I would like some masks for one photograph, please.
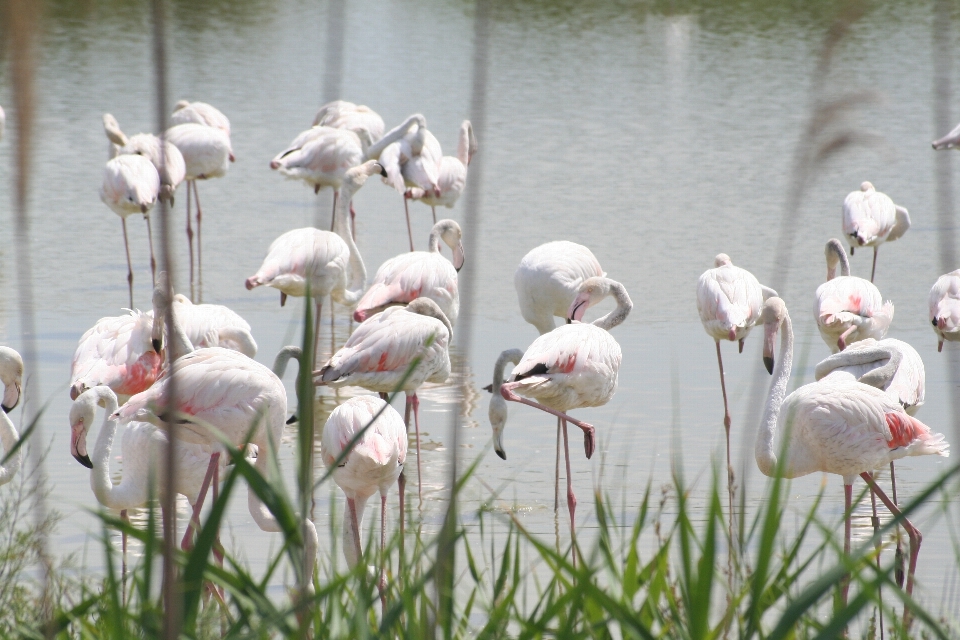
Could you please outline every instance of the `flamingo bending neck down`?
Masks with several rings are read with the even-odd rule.
[[[852,256],[856,246],[873,246],[873,259],[870,282],[874,281],[878,248],[880,244],[894,241],[899,238],[910,228],[911,220],[907,209],[894,204],[890,197],[883,193],[877,191],[872,183],[866,181],[861,184],[860,189],[847,194],[842,207],[842,224],[844,236],[849,237]]]
[[[21,356],[14,349],[7,347],[0,347],[0,381],[4,386],[0,408],[0,444],[3,448],[5,458],[9,455],[20,439],[19,433],[8,414],[16,407],[19,402],[22,386],[23,364]],[[0,467],[0,485],[10,482],[16,475],[22,465],[23,457],[23,450],[22,446],[10,457],[7,464]]]
[[[175,191],[185,178],[186,167],[183,157],[178,148],[171,143],[152,134],[140,133],[128,138],[122,131],[115,117],[108,113],[103,116],[104,131],[112,146],[112,158],[118,155],[139,155],[147,158],[155,167],[160,178],[159,200],[168,202],[173,205]]]
[[[938,338],[938,352],[942,351],[944,341],[960,341],[960,269],[940,276],[931,289],[928,297],[929,317],[934,331]]]
[[[404,512],[403,503],[403,467],[407,453],[407,433],[403,420],[397,411],[382,399],[371,396],[356,396],[335,408],[324,425],[321,441],[321,456],[325,466],[332,469],[334,479],[347,498],[343,529],[343,551],[350,568],[355,567],[362,558],[361,527],[366,501],[379,490],[381,498],[381,533],[380,538],[381,558],[386,561],[384,553],[386,538],[386,501],[389,488],[396,482],[400,481],[400,524],[402,537]],[[378,585],[384,616],[386,612],[386,572],[381,568]]]
[[[444,219],[434,225],[429,237],[428,250],[403,253],[385,262],[378,270],[370,287],[357,304],[354,319],[359,322],[389,306],[408,303],[421,296],[435,301],[453,326],[456,322],[459,311],[458,273],[464,262],[461,228],[454,220]],[[441,238],[453,253],[453,264],[441,256],[438,248]]]
[[[575,538],[575,518],[576,498],[573,492],[566,422],[571,422],[583,430],[586,458],[591,458],[595,448],[595,427],[572,417],[566,413],[575,408],[601,406],[607,403],[616,391],[619,367],[622,359],[621,349],[608,330],[623,322],[632,308],[632,302],[623,285],[608,278],[594,277],[584,281],[577,296],[570,305],[567,316],[573,323],[558,328],[537,338],[526,351],[506,382],[499,387],[499,392],[505,400],[529,405],[558,417],[563,437],[567,476],[567,495],[572,534]],[[616,309],[590,324],[580,322],[587,308],[612,295],[617,303]],[[491,415],[495,450],[501,458],[507,459],[502,444],[502,432],[505,425],[506,409]]]
[[[859,474],[896,518],[900,518],[910,538],[910,560],[906,588],[907,595],[912,593],[914,572],[921,539],[920,533],[874,481],[870,472],[892,461],[906,456],[929,455],[949,456],[949,446],[944,437],[909,415],[881,390],[856,381],[850,376],[832,376],[804,386],[785,397],[793,359],[793,337],[792,324],[786,306],[781,299],[774,297],[765,301],[761,314],[764,325],[764,362],[773,379],[764,409],[755,448],[755,458],[760,471],[768,476],[781,475],[786,478],[795,478],[819,471],[841,475],[844,481],[845,503],[845,554],[850,551],[850,518],[853,480]],[[782,333],[779,359],[773,359],[777,331]],[[848,585],[846,581],[841,592],[845,603]],[[778,432],[783,434],[780,444],[776,442]],[[785,457],[778,460],[777,451],[781,451]],[[906,623],[907,611],[905,603],[904,616]]]
[[[452,209],[462,194],[465,187],[469,165],[478,148],[477,142],[473,132],[472,125],[469,120],[464,120],[459,129],[457,156],[443,156],[440,162],[437,183],[439,194],[420,187],[411,187],[405,193],[405,197],[431,206],[434,224],[437,224],[436,207],[441,205]]]

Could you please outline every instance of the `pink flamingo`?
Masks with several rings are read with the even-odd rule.
[[[158,350],[152,346],[153,319],[151,314],[128,309],[125,315],[101,318],[81,336],[71,364],[70,385],[71,399],[75,400],[84,391],[102,385],[107,386],[123,399],[146,390],[155,382],[160,372],[162,361]]]
[[[385,127],[383,119],[374,111],[365,105],[357,105],[353,103],[341,100],[336,100],[323,105],[318,111],[313,122],[313,127],[322,126],[353,131],[360,139],[364,152],[384,136]]]
[[[938,338],[938,352],[942,351],[944,341],[960,341],[960,269],[940,276],[931,289],[929,296],[929,317]]]
[[[572,486],[567,429],[568,420],[583,430],[586,458],[591,458],[595,448],[595,430],[593,426],[568,416],[567,412],[575,408],[602,406],[612,398],[616,390],[621,356],[620,346],[608,331],[624,321],[632,308],[632,302],[622,284],[605,277],[592,277],[582,283],[578,294],[568,309],[567,317],[574,321],[542,335],[532,343],[499,391],[503,399],[529,405],[556,416],[561,420],[566,466],[568,508],[570,513],[571,533],[575,536],[575,511],[577,502]],[[506,406],[490,411],[495,451],[502,459],[506,459],[502,438],[506,417]],[[613,296],[617,304],[616,309],[590,324],[580,322],[586,310],[608,296]],[[507,353],[503,358],[513,357]]]
[[[357,304],[354,319],[359,322],[391,305],[405,304],[419,297],[429,298],[436,302],[451,324],[455,325],[459,310],[458,272],[463,266],[464,259],[461,227],[453,220],[445,219],[435,224],[429,236],[428,250],[403,253],[385,262],[378,270],[372,284]],[[442,257],[439,251],[439,242],[441,238],[453,251],[453,263]]]
[[[203,125],[221,130],[229,137],[231,133],[231,127],[229,119],[220,111],[208,103],[200,102],[190,102],[186,100],[180,100],[176,104],[170,118],[171,125],[194,123]]]
[[[877,287],[867,280],[850,275],[849,261],[839,241],[832,238],[826,245],[825,252],[827,263],[827,281],[818,287],[814,307],[814,316],[822,338],[833,353],[844,350],[849,343],[868,338],[882,339],[886,333],[894,316],[894,304],[888,300],[885,304]],[[840,276],[835,277],[838,263],[840,267]]]
[[[321,457],[325,466],[332,469],[333,477],[347,498],[347,508],[344,514],[343,537],[343,550],[349,566],[354,568],[362,557],[360,529],[367,500],[378,490],[381,497],[381,533],[380,538],[381,558],[386,561],[384,553],[386,538],[386,504],[388,489],[396,482],[400,481],[400,497],[401,531],[403,526],[403,465],[406,459],[408,443],[407,432],[401,417],[395,409],[383,400],[372,396],[357,396],[336,407],[324,425],[321,440]],[[386,572],[381,568],[378,585],[384,616],[386,612]],[[356,437],[356,443],[346,450]]]
[[[816,472],[834,473],[843,476],[845,499],[845,529],[844,552],[848,554],[850,549],[850,520],[853,480],[859,474],[896,518],[902,518],[902,513],[873,480],[871,471],[901,457],[923,455],[949,455],[949,446],[942,436],[906,413],[901,405],[881,390],[858,382],[850,376],[832,376],[798,389],[785,398],[793,357],[793,337],[792,324],[786,306],[781,299],[774,297],[765,301],[761,314],[764,330],[763,361],[773,376],[756,443],[755,456],[759,468],[767,477],[779,474],[786,478],[794,478]],[[909,520],[903,518],[902,523],[910,538],[910,559],[905,593],[911,594],[921,535]],[[780,354],[774,369],[774,346],[777,332],[782,330]],[[777,431],[782,432],[786,441],[776,444]],[[848,584],[845,580],[842,591],[844,603],[847,597]],[[778,461],[777,451],[782,451],[786,458]],[[906,624],[908,611],[905,603],[904,618]]]
[[[405,193],[406,198],[417,200],[431,206],[434,224],[437,222],[436,211],[436,206],[445,206],[450,209],[456,204],[465,187],[467,176],[467,169],[473,156],[477,151],[478,147],[470,121],[466,119],[461,125],[459,134],[457,156],[442,156],[439,167],[439,173],[437,181],[439,194],[420,187],[409,188]]]
[[[7,458],[20,439],[18,431],[8,415],[16,407],[19,402],[22,387],[23,365],[21,356],[14,349],[7,347],[0,347],[0,381],[4,386],[0,408],[0,442]],[[10,457],[7,464],[0,466],[0,485],[10,482],[16,475],[22,465],[23,457],[23,447]]]
[[[452,336],[452,326],[437,304],[428,298],[417,298],[404,307],[392,307],[367,319],[357,328],[344,345],[314,376],[320,376],[314,383],[338,388],[342,386],[357,386],[380,393],[385,400],[386,394],[403,390],[406,394],[404,424],[409,427],[411,408],[413,412],[416,431],[418,482],[422,489],[419,428],[419,401],[416,391],[424,382],[443,383],[449,376],[451,369],[448,349]],[[417,366],[411,371],[411,367],[418,358]]]
[[[758,320],[763,299],[778,295],[773,290],[760,284],[750,272],[734,265],[726,254],[720,253],[715,258],[715,267],[704,272],[698,280],[697,293],[697,306],[705,331],[715,340],[725,412],[723,423],[725,427],[729,510],[732,518],[733,508],[733,471],[730,459],[730,436],[731,420],[726,392],[720,345],[721,340],[739,341],[739,353],[743,350],[744,340]]]
[[[141,133],[128,138],[121,130],[117,121],[113,115],[108,113],[103,115],[103,123],[105,134],[112,144],[112,157],[119,155],[138,155],[146,157],[157,170],[160,180],[159,200],[173,204],[175,191],[185,178],[186,166],[182,155],[177,147],[168,141],[163,142],[161,154],[161,139],[153,134]]]
[[[842,208],[842,223],[844,235],[850,238],[851,255],[854,255],[855,246],[873,246],[873,263],[870,282],[874,280],[877,255],[879,244],[896,240],[908,230],[911,224],[909,213],[906,208],[897,205],[885,194],[876,191],[872,183],[865,181],[860,185],[860,190],[849,193],[845,198]]]

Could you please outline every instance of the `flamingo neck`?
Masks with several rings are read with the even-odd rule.
[[[421,114],[416,114],[409,117],[402,123],[384,135],[385,136],[369,147],[366,152],[366,159],[378,159],[383,151],[386,147],[404,137],[409,129],[416,123],[421,127],[425,127],[425,119]]]
[[[272,369],[274,373],[278,378],[282,378],[285,374],[288,364],[291,358],[295,358],[299,359],[302,353],[302,348],[291,345],[283,347],[277,355]]]
[[[473,137],[472,125],[468,122],[464,122],[461,127],[459,136],[457,154],[457,158],[466,168],[470,164],[472,152],[471,138]]]
[[[620,283],[616,282],[612,282],[610,288],[610,293],[616,301],[617,307],[612,311],[593,322],[592,324],[605,330],[609,330],[623,322],[632,310],[633,304],[624,286]]]
[[[347,287],[340,296],[339,302],[348,306],[356,304],[364,294],[366,283],[366,272],[364,263],[356,245],[349,227],[349,211],[354,190],[348,189],[346,184],[341,187],[334,219],[334,232],[341,237],[348,246],[349,254]]]
[[[282,528],[279,523],[260,499],[250,484],[248,492],[248,509],[254,521],[261,530],[268,532],[281,532]],[[273,454],[273,448],[265,442],[258,443],[259,449],[255,467],[265,479],[269,476],[268,460]]]
[[[345,556],[349,567],[353,569],[361,560],[357,553],[355,541],[360,535],[365,507],[369,496],[364,497],[354,493],[352,497],[348,495],[348,500],[344,514],[344,521],[342,537],[342,542]],[[349,501],[353,499],[356,511],[356,524],[350,512]]]
[[[12,450],[19,440],[19,436],[18,432],[6,411],[0,411],[0,442],[6,455]],[[19,470],[21,466],[23,457],[23,450],[22,446],[8,462],[6,466],[0,467],[0,485],[10,482]]]
[[[774,476],[777,464],[777,457],[775,445],[777,426],[780,412],[786,393],[792,367],[793,349],[794,339],[791,319],[787,313],[782,321],[781,330],[781,346],[778,360],[776,364],[755,447],[755,458],[760,471],[767,476]]]
[[[831,240],[827,245],[827,253],[828,281],[835,277],[837,265],[839,264],[841,276],[850,276],[850,263],[845,251],[839,241],[835,240]]]
[[[239,347],[239,351],[248,357],[254,358],[257,351],[257,344],[250,332],[244,329],[236,327],[222,327],[218,333],[218,339],[220,343],[227,342],[233,343]]]
[[[118,405],[116,395],[107,386],[94,387],[97,403],[103,401],[105,409],[105,416],[95,444],[91,461],[93,465],[90,479],[91,487],[98,501],[107,508],[122,509],[138,506],[147,499],[142,490],[142,478],[137,478],[136,475],[146,473],[146,469],[125,468],[119,485],[114,485],[111,477],[110,460],[117,427],[117,420],[109,418],[117,411]]]

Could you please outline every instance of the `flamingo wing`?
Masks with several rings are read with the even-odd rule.
[[[127,315],[102,318],[81,337],[71,364],[71,394],[79,395],[82,391],[102,384],[110,387],[116,394],[129,395],[141,392],[151,386],[159,374],[161,362],[159,355],[154,352],[151,345],[152,315],[138,311],[130,311]]]
[[[185,163],[185,176],[187,180],[218,177],[225,175],[229,167],[229,161],[232,154],[232,148],[229,136],[223,130],[195,123],[186,123],[173,126],[165,132],[166,139],[179,149]]]

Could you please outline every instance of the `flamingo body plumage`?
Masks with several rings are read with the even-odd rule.
[[[760,311],[764,298],[764,291],[758,280],[748,271],[734,265],[726,254],[719,254],[715,259],[715,267],[704,272],[698,280],[697,293],[697,308],[705,330],[715,341],[726,340],[736,341],[745,339],[759,318]]]
[[[154,165],[145,157],[137,155],[120,155],[106,162],[100,194],[101,200],[113,211],[123,219],[134,213],[146,214],[154,205],[158,197],[160,188],[160,178]]]
[[[588,278],[606,276],[592,251],[585,246],[567,241],[553,241],[541,245],[531,250],[523,257],[514,274],[514,282],[522,317],[542,334],[552,331],[556,325],[555,317],[565,317],[571,304],[578,294],[580,285]]]
[[[894,204],[891,198],[885,194],[877,191],[872,183],[866,181],[861,184],[860,189],[847,194],[842,206],[842,225],[844,237],[848,239],[852,255],[856,246],[874,247],[873,265],[870,281],[874,280],[878,245],[893,241],[904,235],[911,225],[908,209]]]
[[[940,276],[931,289],[928,300],[929,312],[929,319],[938,338],[938,350],[942,350],[944,341],[960,341],[960,269]]]
[[[228,171],[233,154],[229,135],[220,129],[192,122],[172,126],[165,133],[165,138],[181,152],[185,165],[185,179],[190,180],[215,178],[224,176]]]
[[[10,456],[5,464],[0,465],[0,485],[8,483],[15,477],[22,465],[24,454],[23,446],[16,451],[11,457],[10,453],[17,444],[20,438],[18,431],[8,414],[13,411],[19,402],[22,388],[23,368],[23,362],[21,356],[13,348],[2,346],[0,350],[0,381],[4,386],[2,398],[0,402],[0,444],[3,448],[4,457]]]
[[[158,377],[162,364],[160,356],[152,347],[151,337],[153,326],[152,314],[129,309],[125,315],[102,317],[81,337],[71,363],[70,386],[71,398],[75,400],[84,391],[100,385],[108,386],[119,396],[131,396],[149,388]]]
[[[469,163],[477,150],[477,143],[470,121],[465,120],[461,125],[458,141],[458,150],[456,156],[442,156],[439,165],[439,171],[437,181],[438,193],[419,187],[414,187],[407,190],[406,194],[409,198],[420,201],[432,207],[434,211],[434,220],[436,224],[436,216],[435,207],[440,206],[453,207],[461,196],[466,184]]]
[[[170,118],[171,125],[194,123],[203,125],[221,130],[229,137],[231,133],[231,127],[229,119],[219,110],[208,103],[200,102],[191,102],[184,100],[180,100],[176,104]]]
[[[335,100],[320,107],[313,121],[314,126],[324,126],[352,131],[359,137],[364,152],[384,136],[385,127],[383,119],[374,111],[365,105],[357,105],[353,103],[341,100]]]

